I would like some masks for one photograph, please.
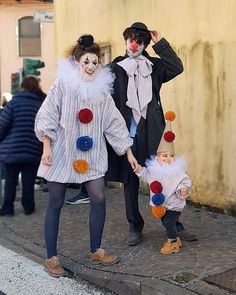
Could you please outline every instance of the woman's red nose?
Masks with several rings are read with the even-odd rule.
[[[137,50],[139,45],[135,42],[132,42],[130,46],[131,50],[133,51]]]

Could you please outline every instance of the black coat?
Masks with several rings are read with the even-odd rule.
[[[11,163],[26,163],[24,162],[39,164],[42,153],[42,144],[37,138],[34,131],[34,124],[36,115],[43,101],[44,97],[44,93],[39,93],[39,95],[29,92],[18,92],[7,104],[1,113],[0,120],[0,162]]]
[[[160,90],[163,83],[167,82],[175,77],[183,71],[183,66],[181,61],[171,47],[166,39],[163,38],[153,46],[154,51],[161,57],[150,57],[145,50],[142,54],[149,59],[153,64],[151,78],[152,76],[152,82],[153,94],[151,102],[148,104],[146,120],[142,118],[138,124],[136,136],[137,151],[134,151],[134,154],[140,164],[144,165],[146,159],[155,154],[165,127],[165,121],[160,96]],[[117,64],[128,56],[119,56],[110,65],[111,68],[116,77],[114,84],[114,91],[113,98],[117,107],[125,119],[128,130],[130,127],[132,115],[132,110],[126,105],[127,99],[128,76],[123,68]],[[128,179],[129,164],[126,155],[122,156],[117,156],[109,144],[107,144],[108,150],[108,171],[106,175],[106,180],[127,183]]]

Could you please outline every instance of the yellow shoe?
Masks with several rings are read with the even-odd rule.
[[[180,250],[178,241],[170,243],[172,242],[168,241],[167,242],[166,241],[160,251],[160,253],[165,254],[163,255],[167,255],[173,253],[178,253],[179,251]]]
[[[95,252],[94,253],[90,253],[91,262],[95,264],[99,264],[99,263],[103,265],[111,265],[116,263],[120,260],[119,259],[117,256],[113,255],[109,255],[105,254],[105,250],[104,250],[100,248]]]
[[[180,238],[178,237],[177,236],[177,241],[180,249],[181,246],[182,248],[182,243]]]
[[[62,268],[59,262],[59,259],[55,256],[54,256],[49,259],[46,259],[44,265],[44,269],[50,276],[54,277],[58,277],[65,276],[66,274],[66,273],[63,267]]]

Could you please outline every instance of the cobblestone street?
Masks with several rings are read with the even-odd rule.
[[[64,205],[62,213],[61,224],[58,245],[59,254],[65,266],[73,277],[82,277],[101,286],[105,286],[118,294],[147,294],[153,290],[164,292],[159,294],[233,294],[236,290],[235,277],[227,284],[220,282],[215,276],[236,268],[236,217],[210,212],[203,208],[198,208],[188,205],[183,212],[181,219],[188,231],[197,234],[199,240],[194,242],[183,242],[183,246],[178,254],[164,256],[158,252],[166,237],[161,222],[151,216],[147,196],[140,195],[140,208],[145,220],[144,236],[142,243],[134,247],[128,247],[125,243],[127,235],[127,224],[125,213],[123,196],[121,189],[107,189],[106,193],[107,201],[107,217],[103,241],[103,248],[122,257],[120,263],[109,267],[95,266],[90,263],[88,255],[89,251],[88,224],[89,204],[71,205]],[[0,218],[1,240],[10,241],[14,244],[20,246],[34,254],[38,258],[39,262],[43,263],[45,253],[43,231],[43,224],[44,214],[47,203],[47,194],[39,190],[36,194],[36,213],[30,216],[24,216],[18,196],[14,217],[4,217]],[[67,199],[78,191],[69,189],[67,193]]]

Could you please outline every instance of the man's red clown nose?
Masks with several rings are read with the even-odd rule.
[[[139,45],[135,42],[132,42],[130,46],[130,47],[132,51],[136,51],[137,50]]]

